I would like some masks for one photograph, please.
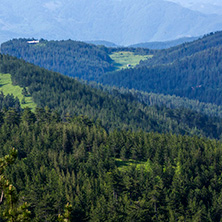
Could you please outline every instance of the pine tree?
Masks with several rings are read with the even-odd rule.
[[[13,185],[9,183],[8,179],[5,177],[4,172],[7,166],[14,163],[16,159],[17,155],[17,151],[13,148],[10,153],[3,158],[0,159],[0,181],[1,195],[0,204],[4,203],[4,208],[2,212],[2,217],[8,221],[9,222],[26,222],[31,221],[31,213],[28,209],[29,205],[26,202],[21,205],[19,205],[19,201],[16,189]]]

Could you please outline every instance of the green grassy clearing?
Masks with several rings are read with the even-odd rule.
[[[45,47],[46,45],[46,43],[42,42],[39,43],[31,45],[33,44],[30,45],[37,48],[40,47]]]
[[[20,86],[16,86],[12,85],[11,76],[10,74],[1,74],[0,72],[0,91],[1,91],[5,94],[3,95],[12,94],[15,96],[13,97],[18,97],[20,104],[23,98],[25,99],[25,104],[21,104],[22,109],[23,108],[28,107],[32,109],[33,110],[35,110],[36,106],[36,104],[32,101],[32,97],[28,96],[24,97],[24,95],[22,95],[22,88]]]
[[[140,161],[136,161],[131,159],[123,161],[123,160],[116,158],[115,161],[116,166],[118,167],[120,171],[124,172],[128,170],[130,166],[131,167],[134,166],[138,170],[143,169],[148,172],[151,171],[151,164],[150,160],[147,160],[147,162]]]
[[[120,51],[121,52],[116,52],[111,54],[110,56],[114,61],[114,65],[116,69],[117,70],[129,68],[132,68],[136,66],[141,60],[145,60],[152,57],[152,55],[144,55],[146,56],[140,55],[136,55],[132,52],[128,52]],[[130,64],[130,67],[126,66],[129,64]]]

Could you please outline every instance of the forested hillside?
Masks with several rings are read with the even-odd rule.
[[[39,44],[29,44],[28,41],[30,39],[19,39],[17,40],[13,40],[2,44],[1,48],[1,52],[7,54],[21,58],[29,62],[37,65],[44,68],[62,73],[69,76],[83,78],[83,79],[92,80],[97,78],[105,72],[114,70],[111,59],[104,49],[91,44],[87,44],[82,42],[68,40],[66,41],[47,41],[42,39]]]
[[[138,48],[108,48],[100,46],[95,46],[79,42],[69,41],[49,41],[41,40],[39,44],[33,45],[27,43],[27,39],[12,40],[2,44],[1,49],[3,53],[12,55],[51,70],[57,71],[63,74],[91,81],[92,80],[103,84],[139,90],[150,93],[173,95],[206,103],[212,103],[218,105],[222,105],[222,79],[221,75],[222,47],[222,32],[211,33],[195,41],[179,45],[168,49],[160,50],[154,50]],[[121,67],[126,67],[127,60],[122,62],[126,65],[116,63],[110,57],[114,58],[121,53],[125,55],[131,56],[133,62],[133,55],[140,55],[147,56],[149,59],[141,61],[139,65],[135,68],[130,64],[129,68],[120,70]],[[119,67],[120,71],[114,71]],[[127,50],[129,54],[125,53]]]
[[[194,55],[194,54],[208,49],[213,48],[221,47],[222,43],[222,31],[218,31],[218,32],[208,34],[201,38],[195,41],[181,44],[177,46],[169,48],[169,49],[160,50],[153,56],[151,60],[149,60],[141,62],[141,66],[146,65],[157,65],[170,63],[176,60],[178,60],[184,58],[188,56]]]
[[[201,102],[213,103],[218,105],[222,105],[222,78],[221,74],[222,60],[222,47],[221,43],[222,39],[222,32],[212,34],[194,42],[181,45],[177,47],[166,50],[162,50],[158,52],[151,58],[145,61],[141,61],[140,66],[134,69],[120,70],[120,71],[107,74],[101,77],[98,81],[104,84],[113,85],[150,92],[167,94],[199,100]]]
[[[122,131],[116,131],[109,133],[99,124],[89,119],[81,117],[69,118],[62,120],[58,114],[47,109],[37,109],[34,114],[27,108],[21,112],[10,109],[0,113],[0,156],[6,155],[13,146],[18,152],[18,160],[5,171],[4,176],[14,185],[17,190],[19,200],[17,204],[20,205],[25,203],[31,213],[29,221],[57,221],[59,214],[63,215],[64,207],[66,203],[70,203],[67,208],[69,213],[64,214],[72,221],[174,221],[178,220],[185,221],[220,221],[221,215],[222,146],[219,142],[202,138],[168,134]],[[13,218],[9,215],[3,213],[13,211],[17,205],[8,205],[5,200],[0,209],[1,217]]]
[[[169,132],[180,134],[197,135],[201,135],[213,138],[220,138],[222,131],[221,120],[217,117],[211,117],[197,112],[182,108],[174,109],[156,106],[147,106],[130,96],[126,96],[121,94],[111,95],[98,89],[94,89],[75,80],[57,73],[51,72],[10,56],[0,55],[0,73],[11,73],[13,84],[26,88],[28,92],[32,97],[35,103],[40,107],[48,106],[50,109],[54,109],[64,117],[68,115],[85,115],[96,120],[101,121],[103,126],[108,130],[121,129],[128,129],[135,130],[142,129],[146,131]]]
[[[49,41],[41,39],[38,44],[30,44],[27,42],[31,39],[14,39],[1,44],[1,52],[4,54],[8,54],[24,60],[44,68],[58,72],[72,77],[76,77],[90,81],[94,80],[98,80],[104,73],[109,72],[116,70],[120,64],[116,64],[110,57],[112,53],[128,51],[137,55],[148,55],[153,54],[157,51],[148,49],[134,48],[107,48],[103,46],[97,46],[92,44],[88,44],[81,42],[68,40],[66,41]]]
[[[13,108],[17,111],[21,111],[21,106],[18,98],[14,98],[14,96],[9,94],[5,96],[2,91],[1,93],[0,91],[0,109],[1,111],[6,110],[10,109],[8,108]]]
[[[104,85],[95,83],[96,82],[90,82],[89,85],[95,88],[98,88],[104,91],[106,91],[113,95],[113,96],[122,94],[120,95],[123,97],[127,97],[131,99],[132,100],[136,100],[141,102],[149,106],[160,106],[158,107],[165,106],[171,109],[180,108],[184,109],[184,108],[198,112],[204,114],[208,116],[214,117],[216,116],[222,118],[222,106],[219,106],[215,104],[201,102],[197,100],[193,100],[173,95],[167,95],[156,93],[150,92],[149,94],[148,92],[131,89],[129,89],[121,87],[121,88],[113,86]]]

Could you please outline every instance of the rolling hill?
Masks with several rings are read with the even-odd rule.
[[[163,106],[148,107],[134,99],[130,94],[122,94],[114,89],[111,94],[92,88],[66,76],[40,68],[17,58],[0,54],[0,72],[7,77],[10,72],[13,85],[18,85],[26,88],[38,106],[33,114],[29,108],[17,109],[18,101],[11,96],[0,95],[0,129],[1,183],[5,181],[3,189],[4,195],[3,204],[0,209],[0,218],[11,218],[21,221],[24,217],[26,221],[49,221],[53,222],[65,220],[84,222],[89,221],[169,221],[173,218],[184,218],[188,221],[202,220],[219,222],[221,218],[221,197],[222,144],[218,140],[222,134],[222,119],[209,117],[186,109],[170,109]],[[207,136],[215,139],[202,138]],[[3,104],[8,102],[8,107]]]
[[[110,48],[72,41],[51,41],[41,40],[39,44],[33,45],[27,43],[27,39],[12,40],[2,44],[1,49],[3,53],[12,55],[48,69],[56,71],[71,76],[91,81],[96,81],[103,84],[156,93],[174,95],[207,103],[212,103],[217,105],[221,105],[222,98],[221,85],[221,52],[222,32],[217,32],[206,35],[194,41],[175,46],[168,49],[158,50],[154,50],[138,48]],[[132,67],[127,67],[128,63]],[[118,67],[120,71],[115,71]],[[134,68],[136,64],[139,64]]]
[[[40,67],[9,55],[0,54],[0,89],[14,91],[15,96],[18,91],[33,100],[37,106],[34,113],[29,108],[21,109],[18,98],[0,93],[0,175],[4,198],[0,210],[0,220],[25,221],[77,221],[81,222],[104,221],[181,221],[220,221],[222,209],[221,204],[222,182],[222,145],[219,141],[222,137],[222,107],[214,104],[201,103],[197,100],[192,100],[156,93],[150,93],[103,85],[92,82],[88,85],[67,76]],[[56,67],[66,69],[76,67],[84,78],[90,69],[92,78],[115,84],[144,87],[149,90],[167,93],[183,92],[183,96],[189,96],[185,88],[204,80],[204,85],[197,85],[190,89],[192,97],[200,99],[211,99],[211,102],[220,103],[221,95],[221,69],[222,47],[220,43],[221,33],[212,34],[202,39],[165,50],[132,49],[124,48],[109,48],[71,41],[49,41],[41,40],[39,44],[28,45],[27,39],[13,40],[3,45],[4,51],[23,56],[51,69]],[[123,65],[123,60],[137,62],[148,55],[149,59],[143,61],[135,68],[130,67],[114,71],[117,61]]]
[[[98,46],[81,42],[69,40],[64,41],[49,41],[41,39],[38,44],[29,44],[28,41],[34,39],[14,39],[1,44],[1,53],[12,55],[39,66],[51,70],[56,71],[68,76],[75,77],[89,81],[96,80],[105,73],[113,71],[120,68],[126,68],[129,63],[135,66],[135,65],[139,64],[140,60],[151,56],[156,50],[128,48],[107,48],[103,46]]]
[[[18,58],[22,58],[27,61],[50,70],[56,71],[62,73],[69,76],[83,78],[81,79],[93,80],[104,73],[110,71],[114,71],[113,61],[103,47],[98,47],[92,44],[87,44],[83,42],[73,41],[69,40],[65,41],[48,41],[41,39],[39,44],[29,44],[28,41],[33,39],[19,39],[7,42],[1,45],[1,52],[6,54],[10,54]]]
[[[185,38],[181,38],[169,41],[157,42],[150,42],[140,43],[128,46],[131,47],[135,48],[139,47],[141,48],[158,49],[164,49],[173,47],[179,45],[183,43],[190,42],[198,39],[198,37],[183,37]]]
[[[141,61],[139,66],[133,69],[121,70],[117,72],[105,74],[98,81],[104,84],[112,85],[149,92],[168,94],[198,100],[202,102],[213,103],[221,106],[222,96],[222,78],[220,74],[221,73],[222,53],[222,32],[218,32],[214,34],[213,33],[193,42],[184,44],[168,49],[158,51],[153,57],[147,60]]]

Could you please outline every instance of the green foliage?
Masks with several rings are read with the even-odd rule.
[[[5,177],[4,172],[6,168],[10,165],[14,163],[17,156],[17,151],[13,148],[8,155],[7,154],[4,158],[0,158],[0,178],[1,198],[0,203],[2,204],[3,201],[4,205],[4,210],[1,210],[2,218],[6,219],[9,222],[26,222],[31,221],[30,217],[31,213],[28,209],[29,206],[28,206],[26,202],[20,205],[18,203],[18,196],[16,190],[16,189],[13,185],[9,183],[9,180]],[[6,200],[2,200],[4,196]]]
[[[61,222],[71,222],[71,216],[72,204],[71,206],[68,202],[65,206],[64,210],[64,214],[62,215],[59,214],[58,217],[58,221]]]
[[[168,134],[122,131],[107,132],[100,124],[85,117],[70,117],[64,121],[49,109],[37,109],[36,114],[27,109],[15,115],[13,123],[3,122],[0,128],[0,156],[8,152],[8,147],[15,147],[18,151],[19,160],[5,169],[8,181],[15,185],[18,192],[18,199],[24,201],[15,206],[22,206],[24,202],[29,202],[29,208],[32,212],[31,217],[32,221],[83,221],[172,221],[176,220],[185,221],[220,221],[221,217],[222,144],[215,140],[202,138]],[[3,120],[7,119],[7,113],[3,113]],[[120,165],[124,163],[124,170]]]
[[[17,110],[18,111],[22,110],[21,109],[20,103],[18,99],[19,98],[13,98],[15,97],[11,94],[9,94],[5,96],[2,91],[1,93],[0,91],[0,111],[6,110],[10,108],[13,108]]]
[[[130,167],[135,166],[137,170],[142,169],[146,169],[148,171],[150,170],[149,163],[149,161],[146,162],[142,161],[136,161],[132,159],[126,160],[124,160],[117,158],[116,157],[115,162],[116,166],[118,167],[120,171],[125,171],[129,169],[129,165]],[[124,157],[123,159],[125,159]]]

